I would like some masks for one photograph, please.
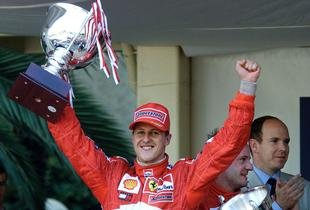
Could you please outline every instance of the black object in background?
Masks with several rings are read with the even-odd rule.
[[[309,162],[310,158],[310,154],[309,150],[310,146],[310,97],[300,97],[300,151],[301,175],[308,180],[310,180],[310,167]]]

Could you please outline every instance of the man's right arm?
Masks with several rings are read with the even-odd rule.
[[[101,149],[99,149],[91,139],[85,135],[75,114],[73,109],[68,105],[64,110],[64,111],[60,119],[56,123],[52,123],[48,122],[48,126],[51,133],[55,141],[59,148],[65,155],[69,160],[73,167],[77,173],[91,190],[98,200],[102,201],[106,192],[108,181],[106,181],[106,176],[109,171],[110,164],[108,159],[105,155]]]

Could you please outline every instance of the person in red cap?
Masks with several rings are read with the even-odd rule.
[[[214,137],[212,142],[204,145],[202,152],[194,159],[181,159],[173,167],[169,162],[169,157],[165,150],[171,139],[169,112],[163,105],[155,103],[146,103],[135,110],[133,121],[129,126],[132,131],[132,141],[136,155],[135,165],[130,165],[124,158],[116,157],[107,157],[103,151],[97,148],[93,141],[85,135],[72,108],[68,105],[57,123],[48,123],[49,128],[58,146],[69,160],[78,174],[89,188],[105,210],[120,209],[148,209],[152,210],[169,209],[196,209],[203,199],[209,199],[201,195],[205,192],[209,182],[213,180],[231,164],[245,146],[249,137],[250,127],[254,114],[254,102],[256,85],[261,69],[257,63],[247,60],[236,61],[236,71],[240,77],[241,83],[239,90],[229,105],[229,113],[224,125]]]
[[[168,109],[162,105],[157,103],[147,103],[137,108],[134,114],[134,118],[132,123],[130,124],[129,129],[133,130],[133,143],[134,149],[136,153],[137,159],[136,157],[137,162],[141,165],[151,165],[155,163],[161,162],[166,158],[165,149],[169,143],[171,138],[170,129],[170,119]]]

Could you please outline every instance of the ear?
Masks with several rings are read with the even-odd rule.
[[[252,152],[253,153],[255,153],[257,151],[258,147],[258,141],[255,139],[250,139],[249,141],[249,145]]]
[[[170,144],[170,141],[172,137],[173,136],[169,133],[166,137],[165,140],[166,138],[166,146]]]

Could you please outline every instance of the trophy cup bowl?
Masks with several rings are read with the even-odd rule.
[[[91,25],[86,24],[89,19],[89,12],[80,7],[76,6],[72,4],[64,3],[56,3],[49,8],[46,23],[43,27],[41,38],[41,44],[44,51],[47,57],[53,56],[54,52],[59,48],[63,48],[70,52],[70,59],[66,62],[68,70],[76,69],[85,67],[91,62],[93,58],[97,53],[96,43],[96,39],[91,32],[91,30],[87,30],[87,27],[94,27]]]
[[[69,93],[72,87],[68,82],[68,74],[70,70],[82,68],[89,64],[97,53],[96,42],[96,38],[91,29],[92,24],[89,24],[90,12],[72,4],[64,3],[56,3],[49,7],[46,21],[41,34],[41,45],[47,58],[46,64],[41,66],[31,63],[25,72],[20,74],[7,95],[13,100],[47,120],[52,122],[56,121],[66,105],[69,101]]]
[[[263,185],[261,185],[253,188],[245,192],[239,194],[235,196],[222,205],[219,209],[220,210],[241,210],[239,209],[246,210],[271,210],[271,205],[268,201],[268,192],[267,188]]]

